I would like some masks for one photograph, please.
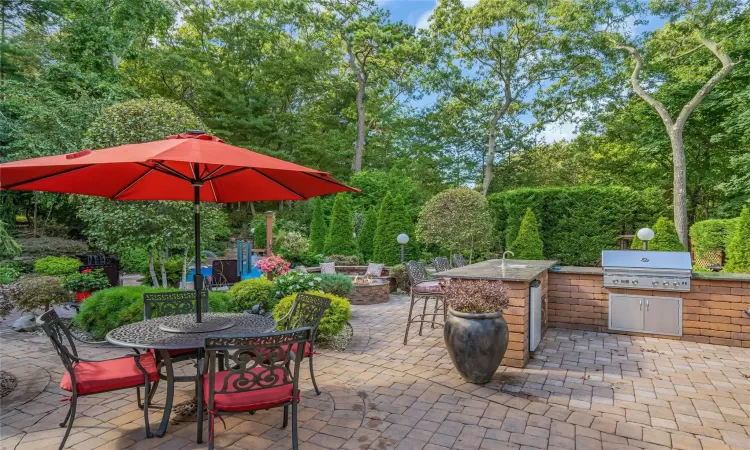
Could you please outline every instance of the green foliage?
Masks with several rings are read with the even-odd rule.
[[[712,219],[696,222],[690,228],[690,234],[693,251],[697,253],[713,250],[726,250],[727,246],[739,220],[737,217],[733,219]]]
[[[60,278],[53,276],[47,276],[28,275],[19,279],[11,290],[11,299],[18,309],[25,312],[32,312],[41,309],[47,310],[52,305],[70,300],[70,296],[63,290],[60,284]]]
[[[330,255],[325,257],[324,262],[334,262],[336,266],[354,266],[359,265],[360,261],[358,255]]]
[[[73,318],[76,324],[93,335],[97,339],[103,339],[108,332],[117,327],[143,320],[144,305],[142,295],[148,292],[173,292],[179,290],[167,288],[157,288],[141,286],[128,286],[126,287],[115,287],[98,291],[82,303],[80,312]],[[231,312],[232,301],[227,294],[209,291],[209,307],[211,312]]]
[[[317,291],[307,291],[308,293],[327,298],[331,300],[331,305],[326,311],[320,323],[318,330],[318,336],[323,338],[335,336],[343,330],[345,325],[351,316],[350,304],[348,300],[330,293],[325,293]],[[296,294],[292,294],[281,299],[272,312],[277,321],[290,312],[296,298]]]
[[[239,312],[252,309],[257,304],[261,304],[265,310],[271,310],[275,303],[274,283],[263,278],[256,278],[241,281],[235,284],[229,289],[227,293],[231,300],[231,309],[235,312]]]
[[[50,276],[56,276],[76,273],[82,264],[80,260],[68,257],[59,257],[49,256],[38,260],[34,264],[34,272],[41,275]]]
[[[750,273],[750,208],[744,206],[740,215],[739,219],[727,248],[726,264],[723,271],[729,272]]]
[[[180,256],[171,256],[164,264],[164,268],[166,272],[168,286],[177,287],[181,281],[183,268],[183,258]],[[141,284],[145,286],[154,286],[154,281],[151,277],[150,271],[146,265],[140,273],[142,275]],[[160,266],[157,265],[155,269],[156,275],[156,285],[162,286],[162,275],[160,270]]]
[[[649,243],[648,248],[651,251],[677,251],[682,252],[687,251],[685,247],[679,240],[676,229],[673,222],[664,217],[659,217],[653,227],[654,237]],[[640,250],[643,249],[643,243],[636,236],[631,244],[631,248]]]
[[[72,256],[81,255],[89,251],[88,246],[85,242],[74,240],[55,237],[38,237],[36,238],[18,238],[17,241],[23,248],[23,255],[33,257],[41,257],[49,255],[56,256]]]
[[[321,278],[319,274],[296,271],[291,271],[274,279],[274,293],[276,300],[295,293],[319,289]]]
[[[0,285],[4,284],[8,284],[13,282],[18,279],[21,275],[21,270],[17,265],[13,264],[4,263],[0,263]]]
[[[61,286],[65,289],[71,292],[94,292],[109,287],[110,284],[107,276],[101,268],[96,270],[90,270],[86,273],[74,273],[64,276],[61,281]]]
[[[539,232],[540,226],[531,208],[527,208],[526,212],[520,226],[519,232],[517,237],[510,248],[514,253],[514,259],[540,260],[543,259],[543,243]]]
[[[377,230],[378,212],[376,207],[370,207],[367,211],[364,223],[360,231],[358,238],[358,244],[363,258],[365,262],[371,261],[373,257],[375,236]]]
[[[419,257],[419,250],[412,220],[400,195],[393,196],[388,192],[382,202],[379,209],[374,242],[372,262],[380,263],[390,266],[401,262],[401,246],[397,241],[397,235],[404,233],[410,238],[405,248],[405,259],[414,259]]]
[[[427,202],[420,215],[417,225],[417,232],[420,240],[426,243],[442,246],[453,252],[472,249],[476,251],[488,250],[493,244],[492,222],[487,201],[480,193],[464,187],[448,189],[440,193]]]
[[[411,177],[404,174],[395,169],[388,171],[364,170],[351,175],[348,184],[361,190],[352,200],[355,211],[368,211],[372,208],[377,209],[385,196],[389,191],[393,196],[401,195],[410,218],[415,219],[421,207],[427,199],[425,193]]]
[[[13,237],[9,234],[8,227],[4,221],[0,220],[0,258],[12,258],[21,254],[22,248]]]
[[[324,254],[329,255],[335,254],[348,255],[357,255],[357,248],[354,236],[353,214],[348,195],[342,193],[337,195],[333,207],[330,225],[326,239],[324,249]]]
[[[395,279],[397,288],[398,289],[404,292],[408,292],[410,288],[408,275],[406,271],[405,266],[401,264],[395,265],[390,267],[389,276]]]
[[[353,287],[353,282],[351,277],[343,274],[321,274],[318,276],[321,280],[318,287],[322,292],[330,293],[337,296],[347,298]]]
[[[301,233],[297,231],[279,231],[274,237],[274,246],[279,252],[287,254],[298,255],[302,255],[307,253],[310,247],[310,243],[307,237],[306,237]]]
[[[130,247],[122,249],[119,254],[120,269],[126,273],[144,273],[148,271],[148,250],[144,247],[139,246],[135,247]]]
[[[323,203],[321,199],[316,199],[310,226],[309,243],[310,241],[310,251],[314,254],[324,254],[325,243],[327,232],[327,227],[324,215],[323,207]]]

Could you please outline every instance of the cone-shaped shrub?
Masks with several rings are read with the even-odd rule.
[[[373,243],[373,249],[372,262],[384,263],[383,259],[385,256],[386,251],[385,247],[387,238],[386,237],[390,225],[393,208],[393,196],[388,191],[377,209],[378,218],[376,226],[375,237]]]
[[[378,212],[375,207],[371,207],[366,214],[364,223],[358,237],[359,241],[359,248],[366,263],[372,261],[374,246],[374,242],[378,219]]]
[[[680,241],[674,223],[665,217],[660,217],[653,226],[654,238],[649,243],[648,250],[653,251],[686,251],[685,247]],[[643,243],[635,236],[631,249],[643,249]]]
[[[518,235],[516,239],[512,244],[511,249],[514,253],[514,258],[518,259],[537,260],[543,259],[543,244],[540,233],[539,224],[531,208],[527,208],[526,212],[520,226]]]
[[[727,248],[727,260],[724,269],[727,272],[750,273],[750,211],[747,206],[744,206],[739,219]]]
[[[349,200],[346,194],[338,194],[334,202],[330,225],[325,242],[324,251],[324,255],[344,255],[348,256],[357,255],[357,247],[354,236],[353,214]]]
[[[373,262],[382,263],[390,266],[399,264],[401,259],[401,247],[397,240],[397,236],[403,232],[411,238],[405,248],[406,260],[419,258],[418,248],[414,233],[414,228],[403,199],[400,195],[393,197],[388,193],[384,199],[379,212],[374,251]]]
[[[323,208],[323,203],[320,199],[316,199],[313,212],[310,228],[309,240],[310,244],[309,252],[316,255],[324,253],[327,232],[327,228]]]

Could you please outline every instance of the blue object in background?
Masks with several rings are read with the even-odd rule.
[[[204,278],[212,276],[212,267],[203,266],[202,268],[201,266],[201,274],[202,274]],[[192,282],[194,278],[195,272],[195,268],[190,268],[187,275],[187,280],[188,282]]]

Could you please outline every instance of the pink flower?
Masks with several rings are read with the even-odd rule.
[[[281,257],[277,255],[271,255],[271,256],[257,260],[256,265],[260,271],[267,274],[282,275],[289,271],[292,264]]]
[[[91,272],[93,270],[89,268],[90,269],[86,269],[81,272],[83,274],[87,274]]]

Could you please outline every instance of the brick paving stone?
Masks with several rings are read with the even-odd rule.
[[[681,434],[672,434],[671,437],[672,446],[674,449],[685,450],[702,450],[702,446],[699,440],[689,435]]]
[[[602,450],[602,442],[598,440],[591,438],[585,437],[577,437],[575,443],[575,450]]]
[[[618,422],[615,433],[616,435],[621,436],[628,438],[640,440],[642,439],[642,432],[643,428],[635,424],[623,422]]]

